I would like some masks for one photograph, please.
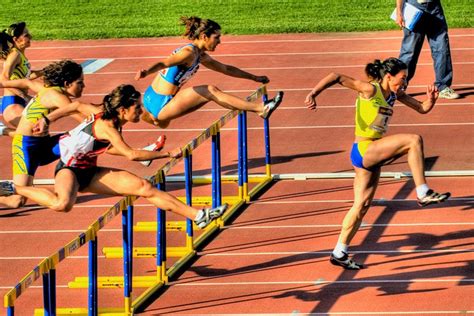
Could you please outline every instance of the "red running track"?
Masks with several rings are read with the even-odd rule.
[[[468,177],[429,178],[430,185],[440,191],[449,190],[454,196],[448,203],[423,209],[416,207],[413,182],[405,179],[384,179],[379,186],[374,203],[353,243],[350,251],[369,268],[358,272],[348,272],[330,265],[327,259],[337,239],[341,221],[352,201],[352,181],[348,179],[335,180],[279,181],[243,212],[203,250],[196,262],[179,278],[146,310],[144,314],[309,314],[445,314],[473,312],[472,294],[474,289],[473,178]],[[221,45],[213,55],[219,60],[270,77],[270,95],[279,90],[285,90],[285,101],[271,119],[273,174],[352,171],[347,152],[352,144],[354,92],[336,87],[320,95],[318,112],[310,112],[303,106],[304,97],[318,80],[332,70],[358,77],[363,77],[363,66],[374,59],[397,56],[400,44],[400,32],[373,32],[369,33],[297,34],[262,36],[225,36]],[[474,40],[473,29],[449,30],[454,64],[454,89],[463,96],[457,100],[440,100],[433,112],[424,116],[397,105],[389,133],[417,133],[423,136],[428,169],[434,171],[473,170]],[[19,210],[0,210],[2,221],[0,244],[1,296],[41,260],[72,239],[117,199],[83,194],[72,213],[60,214],[30,206]],[[85,101],[99,102],[102,95],[121,83],[132,82],[143,91],[151,80],[133,82],[134,71],[167,55],[183,41],[177,38],[120,40],[35,42],[27,53],[35,69],[61,58],[72,58],[80,62],[92,58],[114,58],[113,63],[86,77]],[[200,111],[174,121],[165,132],[141,123],[125,128],[124,135],[131,144],[138,147],[150,142],[163,132],[168,136],[170,148],[183,144],[225,112],[215,104],[208,104]],[[86,307],[87,297],[83,290],[69,290],[63,287],[76,276],[86,276],[85,249],[62,264],[58,270],[58,307]],[[227,77],[201,69],[189,84],[216,84],[219,88],[244,96],[257,87],[255,83]],[[264,172],[261,119],[249,113],[250,172]],[[408,91],[421,97],[425,86],[434,80],[429,52],[425,46],[417,71]],[[235,121],[222,134],[224,173],[236,173]],[[40,288],[32,287],[17,300],[18,315],[31,314],[33,308],[41,306]],[[99,237],[100,246],[120,246],[120,219],[116,219]],[[117,157],[102,157],[101,163],[127,169],[145,177],[151,170]],[[193,164],[197,174],[209,174],[209,144],[194,154]],[[99,291],[100,306],[117,307],[122,305],[120,289]],[[2,162],[1,178],[10,178],[10,139],[3,137],[0,141]],[[100,258],[98,267],[102,275],[120,274],[121,260],[107,260]],[[153,260],[140,259],[134,262],[134,275],[152,275],[154,267]],[[152,220],[154,211],[145,201],[139,201],[135,221]],[[136,233],[136,245],[153,245],[154,234]],[[408,171],[406,159],[401,159],[383,171]],[[38,178],[52,178],[53,165],[39,169]],[[67,119],[56,124],[55,130],[69,129],[73,123]],[[172,193],[182,196],[182,188],[172,186]],[[180,165],[174,174],[183,173]]]

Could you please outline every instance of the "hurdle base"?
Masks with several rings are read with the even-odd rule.
[[[60,316],[64,315],[87,316],[89,315],[87,308],[57,308],[55,315]],[[134,313],[125,312],[123,308],[99,308],[98,315],[117,316],[128,316]],[[35,309],[34,316],[44,316],[44,309]]]

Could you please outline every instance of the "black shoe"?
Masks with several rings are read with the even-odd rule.
[[[343,267],[344,269],[351,270],[359,270],[364,268],[362,264],[359,264],[355,262],[350,259],[347,253],[344,253],[344,256],[341,258],[336,258],[331,252],[330,258],[330,262],[334,265]]]
[[[443,193],[439,193],[432,191],[434,190],[429,189],[424,197],[420,199],[419,197],[418,201],[418,205],[422,207],[429,206],[427,205],[433,204],[440,203],[446,200],[450,197],[450,193],[449,192]]]

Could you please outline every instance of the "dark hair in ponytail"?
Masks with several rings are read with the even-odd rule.
[[[366,65],[365,70],[367,76],[377,81],[381,81],[386,74],[389,74],[394,76],[403,70],[407,69],[407,65],[399,59],[391,57],[384,60],[383,62],[378,59],[374,60],[374,62]]]
[[[8,28],[3,30],[0,34],[0,58],[4,59],[8,58],[7,57],[14,45],[14,38],[22,35],[26,27],[26,23],[24,22],[19,22],[17,23],[11,24]]]
[[[62,61],[55,62],[47,66],[43,70],[43,79],[45,86],[51,87],[54,86],[63,87],[67,84],[71,83],[79,79],[83,73],[82,66],[71,60],[60,60]]]
[[[117,87],[104,97],[102,105],[103,103],[104,112],[101,118],[107,120],[112,120],[118,117],[118,110],[121,106],[126,109],[137,103],[141,96],[141,93],[135,89],[133,85],[126,84],[122,84]]]
[[[184,16],[180,18],[181,24],[185,26],[186,30],[182,35],[190,40],[198,39],[201,33],[203,33],[209,37],[221,29],[220,25],[216,22],[212,20],[208,19],[202,19],[195,16],[187,17]]]

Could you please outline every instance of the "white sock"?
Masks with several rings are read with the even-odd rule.
[[[204,211],[205,210],[199,210],[194,220],[196,222],[197,222],[203,218],[205,214]]]
[[[341,258],[345,255],[344,254],[348,253],[348,245],[344,244],[340,242],[339,241],[336,245],[336,246],[333,251],[333,255],[337,258]]]
[[[429,188],[427,184],[423,184],[416,187],[416,189],[417,197],[421,199],[421,198],[425,197],[427,192],[428,192]]]

